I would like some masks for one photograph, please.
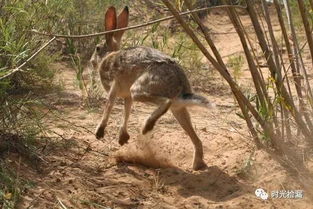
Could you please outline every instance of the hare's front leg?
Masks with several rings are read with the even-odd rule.
[[[104,130],[107,124],[109,117],[110,114],[114,104],[116,98],[117,90],[117,86],[115,82],[113,82],[113,83],[111,86],[108,97],[108,101],[106,102],[102,119],[98,126],[96,130],[96,138],[98,139],[103,138],[104,134]]]
[[[127,126],[130,113],[132,102],[132,98],[130,97],[128,97],[124,99],[124,116],[123,123],[120,129],[119,134],[119,144],[122,145],[123,145],[128,142],[128,141],[130,137],[127,131]]]

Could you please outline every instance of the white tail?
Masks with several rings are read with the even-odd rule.
[[[190,107],[197,106],[205,108],[215,108],[216,106],[215,104],[210,102],[204,97],[199,95],[193,94],[185,94],[175,100],[173,105],[177,106],[186,107]]]

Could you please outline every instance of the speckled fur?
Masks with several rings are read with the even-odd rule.
[[[155,49],[144,47],[136,47],[109,53],[102,61],[99,67],[99,72],[101,80],[105,86],[108,86],[114,79],[119,87],[118,96],[123,98],[131,96],[131,91],[135,93],[142,91],[156,96],[160,96],[172,99],[178,96],[191,93],[190,85],[182,68],[176,63],[174,59],[166,55]],[[107,91],[110,91],[107,87]]]

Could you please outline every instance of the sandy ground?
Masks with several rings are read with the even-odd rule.
[[[256,188],[262,188],[270,194],[275,190],[303,190],[296,182],[279,164],[263,151],[256,151],[244,121],[237,116],[238,110],[229,91],[213,93],[205,96],[218,105],[223,105],[209,110],[199,109],[190,110],[194,127],[204,146],[204,158],[209,168],[202,171],[192,171],[192,163],[193,147],[191,142],[169,111],[159,120],[152,133],[145,136],[139,134],[144,121],[155,107],[136,103],[132,109],[129,125],[129,131],[131,138],[128,145],[120,147],[117,142],[118,132],[122,119],[123,104],[118,100],[112,112],[104,140],[97,140],[92,133],[101,117],[103,105],[99,104],[92,108],[81,107],[81,94],[75,83],[75,71],[62,63],[56,64],[59,74],[58,78],[62,83],[64,89],[58,94],[46,95],[46,101],[56,110],[60,111],[63,119],[55,123],[58,128],[54,128],[64,139],[56,140],[55,144],[47,147],[44,151],[46,163],[42,163],[40,172],[32,171],[27,164],[20,165],[26,172],[20,173],[23,177],[31,179],[35,182],[35,186],[26,192],[22,199],[19,208],[63,208],[83,208],[206,208],[257,208],[298,208],[308,209],[313,207],[305,191],[303,199],[275,199],[263,200],[255,196]],[[225,34],[214,37],[223,56],[241,52],[241,47],[236,35]],[[218,14],[212,13],[207,20],[215,20],[213,31],[227,32],[234,31],[226,18],[220,18]],[[116,161],[121,158],[136,162],[134,163]],[[67,129],[62,128],[66,123]]]

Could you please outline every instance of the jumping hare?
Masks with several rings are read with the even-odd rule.
[[[158,119],[170,109],[177,120],[190,137],[194,146],[193,170],[197,170],[205,167],[202,144],[195,132],[191,123],[190,117],[186,107],[195,105],[198,106],[210,107],[209,101],[203,97],[193,94],[188,80],[181,66],[176,63],[174,59],[166,55],[155,49],[141,46],[124,49],[120,50],[121,39],[124,31],[106,34],[104,43],[97,45],[90,61],[94,69],[98,69],[103,86],[108,93],[108,100],[106,103],[102,119],[96,130],[96,136],[98,139],[104,137],[104,131],[116,97],[124,98],[124,119],[119,134],[119,145],[126,144],[130,136],[127,131],[127,124],[129,117],[131,106],[133,101],[156,104],[157,108],[146,121],[141,133],[144,134],[152,130]],[[126,6],[117,18],[116,14],[116,9],[112,6],[105,12],[105,31],[126,27],[128,26],[129,12]]]

